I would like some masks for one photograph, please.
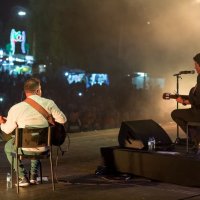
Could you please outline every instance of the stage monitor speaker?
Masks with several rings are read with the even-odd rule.
[[[171,146],[172,142],[170,138],[163,128],[158,124],[154,121],[150,119],[151,120],[146,120],[126,121],[122,122],[121,125],[118,137],[118,139],[120,147],[124,147],[140,149],[147,149],[148,147],[148,140],[150,137],[154,137],[156,142],[156,147],[160,147],[159,148],[163,147],[167,148]]]

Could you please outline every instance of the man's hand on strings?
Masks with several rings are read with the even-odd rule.
[[[184,100],[183,98],[179,96],[176,100],[177,102],[183,104]]]
[[[190,102],[187,98],[187,100],[181,97],[178,97],[176,100],[177,102],[183,104],[183,105],[187,105],[191,103]]]

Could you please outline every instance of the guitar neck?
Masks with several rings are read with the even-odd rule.
[[[163,95],[163,99],[178,99],[176,98],[180,97],[186,100],[188,99],[188,95],[183,95],[173,94],[175,95],[168,93],[164,93]]]
[[[176,95],[175,99],[179,97],[180,97],[185,100],[187,100],[189,96],[187,95]]]

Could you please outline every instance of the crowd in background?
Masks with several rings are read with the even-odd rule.
[[[40,78],[44,97],[54,100],[55,102],[66,115],[68,119],[68,124],[69,132],[89,131],[96,130],[114,128],[120,127],[122,121],[130,121],[144,119],[164,120],[166,117],[162,112],[161,106],[158,102],[160,101],[162,94],[162,90],[157,87],[145,89],[136,89],[129,79],[114,79],[111,81],[109,86],[105,85],[94,85],[90,88],[86,88],[84,83],[68,84],[65,76],[57,73],[46,73],[35,75],[33,76]],[[7,116],[7,112],[12,105],[21,101],[24,99],[23,88],[24,81],[31,75],[19,75],[15,76],[11,75],[7,72],[0,72],[0,111],[1,115]]]

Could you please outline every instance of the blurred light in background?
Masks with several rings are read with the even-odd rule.
[[[19,11],[18,14],[20,16],[25,16],[26,14],[26,12],[24,11]]]

